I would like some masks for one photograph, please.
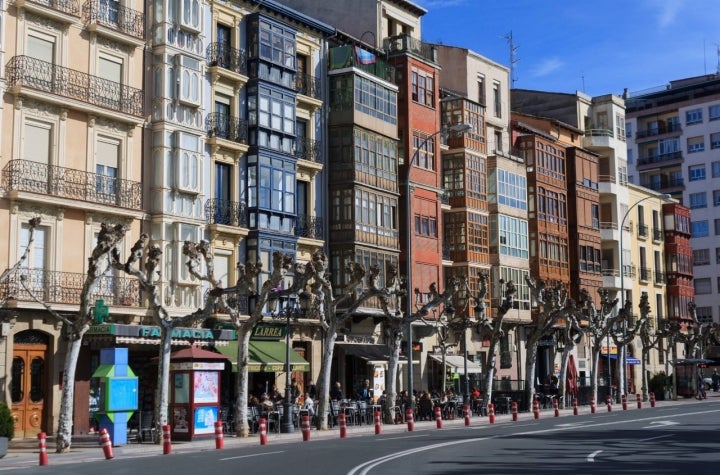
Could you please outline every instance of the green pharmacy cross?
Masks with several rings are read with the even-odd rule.
[[[103,299],[96,300],[95,305],[92,310],[93,315],[95,324],[101,324],[105,323],[105,319],[109,316],[109,307],[105,303]]]

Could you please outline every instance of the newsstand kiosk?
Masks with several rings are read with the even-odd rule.
[[[223,355],[192,346],[172,353],[170,365],[171,403],[171,435],[173,440],[191,440],[196,436],[208,436],[214,434],[214,424],[218,419],[221,399],[220,382],[220,374],[224,369],[227,358]]]

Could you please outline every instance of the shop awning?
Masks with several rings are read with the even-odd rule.
[[[466,360],[462,355],[445,355],[445,364],[453,368],[453,372],[463,374],[466,370],[464,369]],[[467,371],[469,374],[476,373],[482,373],[482,367],[478,364],[470,360],[467,360]],[[443,360],[442,355],[429,354],[429,356],[441,363]]]
[[[641,364],[641,360],[634,357],[630,355],[626,355],[626,364],[630,365],[634,365]],[[615,354],[611,354],[609,355],[605,354],[601,355],[607,357],[608,357],[613,360],[617,360],[617,355]]]
[[[345,355],[354,356],[362,359],[368,362],[368,364],[383,364],[388,362],[391,357],[391,350],[387,345],[377,344],[340,343],[335,343],[335,350],[340,350],[344,351]],[[408,359],[403,356],[400,356],[400,361],[405,361]]]
[[[287,345],[281,341],[249,341],[248,358],[249,362],[248,367],[248,372],[284,372]],[[227,356],[233,366],[233,371],[237,371],[237,363],[238,341],[229,341],[226,346],[221,346],[216,348],[219,352]],[[290,353],[290,359],[291,371],[309,371],[309,363],[291,348]]]

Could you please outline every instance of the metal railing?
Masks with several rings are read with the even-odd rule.
[[[638,130],[636,133],[636,138],[638,139],[665,134],[668,133],[682,132],[682,128],[680,124],[672,124],[672,123],[660,128],[651,128],[643,130]]]
[[[2,171],[2,182],[7,191],[20,191],[36,193],[137,210],[142,209],[142,183],[75,169],[60,167],[27,160],[11,160]]]
[[[614,135],[612,130],[603,128],[592,128],[585,130],[585,136],[594,137],[613,137]]]
[[[231,226],[248,227],[249,220],[249,216],[246,204],[241,202],[223,200],[214,198],[207,200],[204,207],[206,222],[209,224],[218,224]]]
[[[293,89],[300,94],[317,99],[321,99],[321,81],[320,79],[308,74],[296,74],[294,80]]]
[[[663,241],[664,237],[664,234],[662,229],[657,228],[653,228],[652,230],[653,234],[653,240],[656,241]]]
[[[143,106],[144,94],[142,90],[131,87],[96,76],[91,75],[27,56],[15,56],[7,63],[6,70],[8,86],[22,86],[68,98],[77,100],[104,108],[133,115],[139,117],[143,117]]]
[[[306,139],[296,139],[295,142],[294,156],[304,160],[318,163],[322,163],[322,151],[321,142],[317,140],[305,138]]]
[[[665,273],[656,271],[655,274],[655,283],[659,284],[663,284],[666,283],[666,278]]]
[[[53,271],[42,269],[17,269],[7,280],[0,284],[0,300],[11,299],[29,302],[35,302],[37,298],[46,303],[79,305],[86,277],[85,273],[76,273]],[[99,278],[93,293],[89,296],[91,301],[98,299],[103,299],[107,305],[141,307],[141,294],[138,280],[133,278],[110,276],[105,275]]]
[[[638,224],[637,227],[638,236],[641,237],[647,237],[648,235],[648,225],[642,224]]]
[[[418,39],[406,34],[400,34],[383,39],[383,49],[390,54],[401,52],[404,53],[412,53],[432,62],[437,62],[437,50],[432,44],[425,43]]]
[[[80,10],[79,3],[75,0],[25,0],[30,3],[40,5],[71,15],[80,17]],[[15,3],[14,1],[10,3]]]
[[[682,160],[682,152],[680,151],[665,153],[638,158],[638,165],[644,165],[663,162],[678,160]]]
[[[211,113],[206,116],[205,123],[205,128],[209,138],[215,137],[246,144],[248,143],[248,121],[244,119],[232,116],[222,113]]]
[[[644,267],[639,267],[639,277],[641,281],[649,281],[651,277],[652,271],[650,268]]]
[[[143,12],[137,11],[121,5],[119,2],[110,0],[88,0],[83,6],[83,16],[86,21],[91,23],[95,23],[106,27],[140,39],[145,39],[145,16]]]
[[[219,42],[215,42],[208,45],[206,49],[206,59],[208,67],[218,66],[233,72],[245,75],[247,74],[247,56],[245,50],[235,48]]]
[[[294,235],[298,237],[305,237],[313,239],[322,239],[323,235],[323,222],[321,218],[314,216],[298,215],[295,222],[295,228]]]

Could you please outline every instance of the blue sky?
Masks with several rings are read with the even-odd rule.
[[[515,88],[573,93],[578,89],[593,96],[610,93],[621,94],[626,87],[632,92],[664,85],[675,79],[714,73],[718,70],[720,39],[720,0],[514,0],[412,0],[429,11],[422,19],[423,40],[468,48],[503,65],[509,66],[510,50],[506,38],[511,31],[516,49]]]

